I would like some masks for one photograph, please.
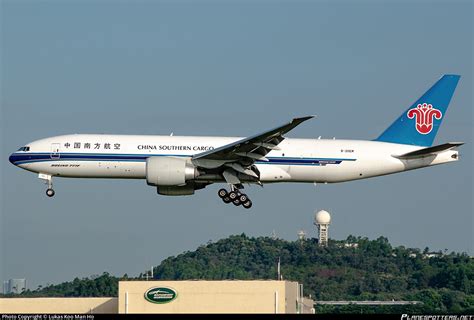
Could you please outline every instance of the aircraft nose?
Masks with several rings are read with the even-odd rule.
[[[9,161],[13,164],[15,165],[15,160],[14,153],[12,153],[9,158]]]

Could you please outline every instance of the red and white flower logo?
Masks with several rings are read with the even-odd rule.
[[[431,104],[424,103],[422,104],[418,104],[416,108],[408,109],[407,116],[410,120],[416,117],[416,130],[421,134],[428,134],[432,131],[433,125],[433,118],[440,120],[442,117],[442,112],[431,105]]]

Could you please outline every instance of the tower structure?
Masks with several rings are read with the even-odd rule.
[[[306,232],[303,230],[299,230],[297,233],[298,239],[301,241],[305,240],[306,236]]]
[[[314,225],[316,225],[318,230],[318,240],[319,246],[327,246],[328,242],[328,236],[329,238],[328,231],[329,225],[331,221],[331,218],[330,213],[324,210],[319,211],[315,213],[314,221]]]

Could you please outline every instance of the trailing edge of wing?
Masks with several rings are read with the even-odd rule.
[[[444,151],[460,146],[464,144],[463,142],[449,142],[451,143],[447,143],[431,147],[421,149],[401,155],[393,155],[393,157],[400,159],[410,159],[426,157],[427,156],[437,154]]]
[[[247,158],[253,161],[257,158],[264,158],[267,153],[273,149],[277,149],[277,145],[284,139],[283,134],[285,134],[303,122],[314,117],[315,116],[304,116],[306,117],[294,118],[288,123],[270,130],[237,141],[196,155],[191,159],[196,160],[202,159],[215,160],[237,160],[242,157]]]

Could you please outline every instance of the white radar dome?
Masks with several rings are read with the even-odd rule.
[[[324,210],[319,210],[315,215],[315,223],[320,224],[330,224],[331,218],[330,213]]]

